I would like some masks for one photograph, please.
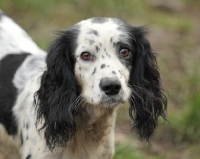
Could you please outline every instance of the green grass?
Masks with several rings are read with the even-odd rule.
[[[116,152],[113,159],[140,159],[144,157],[145,156],[140,155],[142,154],[137,153],[137,150],[134,148],[128,145],[120,144],[116,144]]]

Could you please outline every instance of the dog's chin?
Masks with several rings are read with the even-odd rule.
[[[115,107],[121,104],[125,103],[125,101],[124,101],[122,96],[106,96],[106,95],[102,97],[100,101],[100,104],[99,105],[103,107]]]

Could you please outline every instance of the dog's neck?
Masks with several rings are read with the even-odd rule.
[[[81,114],[76,117],[76,130],[77,128],[74,138],[67,144],[68,150],[67,149],[69,155],[70,154],[74,157],[78,159],[81,156],[87,158],[87,159],[94,158],[94,156],[103,156],[106,158],[114,153],[114,132],[116,113],[116,108],[108,109],[110,108],[101,107],[97,107],[89,105],[86,105],[81,112]]]
[[[85,131],[87,140],[88,139],[97,142],[103,138],[107,133],[109,133],[111,126],[112,128],[115,124],[115,108],[96,107],[91,105],[87,105],[81,113],[76,119],[77,129],[77,133],[80,131]]]

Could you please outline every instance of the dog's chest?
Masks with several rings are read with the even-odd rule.
[[[114,130],[115,114],[114,112],[111,116],[105,115],[104,115],[99,119],[95,121],[96,120],[90,120],[90,122],[86,121],[87,120],[78,119],[76,119],[80,121],[76,122],[81,124],[77,126],[77,131],[75,135],[74,139],[71,140],[67,145],[66,151],[64,153],[62,159],[66,159],[65,155],[64,154],[66,154],[66,156],[69,156],[69,159],[111,159],[114,152]]]

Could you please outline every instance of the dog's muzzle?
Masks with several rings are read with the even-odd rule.
[[[112,95],[117,95],[119,92],[121,88],[121,84],[119,80],[116,78],[110,78],[104,77],[106,78],[102,78],[100,82],[100,86],[99,84],[101,90],[107,95],[109,96]]]

